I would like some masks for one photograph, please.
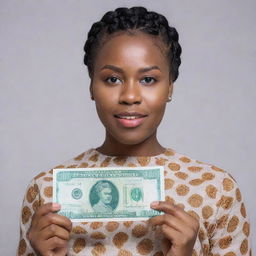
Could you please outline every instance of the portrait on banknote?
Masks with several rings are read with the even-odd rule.
[[[101,180],[96,183],[91,189],[90,194],[90,202],[92,207],[95,212],[110,213],[117,207],[119,196],[118,190],[117,189],[112,182],[105,180]]]

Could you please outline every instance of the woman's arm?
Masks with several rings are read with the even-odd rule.
[[[249,256],[251,251],[250,228],[249,219],[246,212],[245,204],[244,204],[240,190],[236,182],[229,174],[225,172],[223,178],[221,186],[222,190],[220,197],[217,203],[218,208],[217,213],[215,220],[215,228],[210,239],[211,245],[210,251],[213,255],[216,254],[222,255],[233,256],[244,255]]]
[[[40,207],[41,203],[39,192],[39,188],[34,179],[33,179],[28,186],[26,190],[22,205],[22,207],[20,219],[20,235],[19,244],[17,252],[17,256],[24,255],[26,255],[30,253],[36,255],[35,252],[31,246],[27,236],[27,233],[30,227],[32,219],[32,217],[37,209]]]
[[[70,220],[63,216],[57,214],[56,212],[60,209],[60,205],[51,203],[49,203],[42,205],[38,186],[34,179],[28,187],[23,201],[22,210],[21,220],[20,225],[21,230],[20,235],[20,240],[17,255],[39,255],[44,256],[48,255],[65,256],[67,252],[67,243],[69,239],[69,235],[72,228],[72,224]]]

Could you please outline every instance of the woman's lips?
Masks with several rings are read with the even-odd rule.
[[[115,115],[114,116],[117,120],[119,124],[124,127],[133,128],[139,126],[144,120],[147,115],[141,113],[135,112],[123,112]]]
[[[129,119],[127,119],[117,118],[117,120],[122,126],[127,127],[133,127],[133,128],[138,126],[144,121],[145,117],[141,117],[143,118]]]

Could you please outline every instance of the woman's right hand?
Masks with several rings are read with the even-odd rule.
[[[67,245],[72,227],[71,221],[67,218],[63,216],[57,214],[56,212],[60,210],[61,206],[55,203],[46,203],[36,211],[32,219],[31,225],[27,235],[32,247],[39,255],[44,256],[65,256],[67,253]]]

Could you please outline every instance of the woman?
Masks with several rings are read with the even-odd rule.
[[[98,115],[106,130],[105,140],[100,147],[86,151],[56,168],[123,166],[139,166],[162,165],[165,170],[165,202],[152,202],[151,208],[165,212],[163,215],[151,218],[148,222],[114,222],[74,223],[57,213],[61,206],[52,202],[52,170],[40,174],[33,179],[27,190],[22,209],[21,234],[18,255],[108,255],[173,255],[177,256],[194,255],[250,255],[249,225],[241,195],[236,183],[230,175],[218,167],[195,160],[162,146],[157,139],[157,129],[162,119],[167,102],[171,101],[174,83],[178,76],[181,48],[178,42],[178,34],[175,28],[169,26],[165,17],[154,12],[149,12],[143,7],[119,8],[104,15],[101,21],[94,23],[88,34],[88,38],[84,48],[85,52],[84,62],[88,67],[91,82],[90,87],[91,98],[95,103]]]

